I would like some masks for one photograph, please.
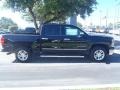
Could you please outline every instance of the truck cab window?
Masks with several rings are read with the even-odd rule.
[[[70,36],[77,36],[79,31],[78,30],[77,28],[67,27],[65,27],[65,35]]]
[[[49,26],[51,25],[46,25],[44,28],[44,29],[42,33],[44,36],[59,36],[60,34],[60,27],[58,26],[51,26],[53,25]]]

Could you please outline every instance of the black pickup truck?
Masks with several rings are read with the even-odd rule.
[[[43,26],[40,34],[4,34],[0,35],[0,50],[3,52],[15,53],[16,57],[16,61],[17,60],[21,62],[25,62],[30,61],[33,53],[38,51],[40,55],[50,54],[51,55],[70,55],[70,57],[73,53],[75,55],[79,55],[83,54],[90,57],[90,60],[94,60],[99,61],[105,60],[106,56],[107,56],[113,53],[114,47],[114,40],[112,37],[101,35],[89,34],[85,32],[81,29],[75,26],[71,25],[53,24],[47,24]]]

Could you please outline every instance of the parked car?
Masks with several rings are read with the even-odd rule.
[[[0,30],[0,34],[5,34],[5,31]]]
[[[114,30],[109,30],[110,35],[111,34],[120,35],[120,30],[118,29]]]
[[[105,33],[105,29],[100,29],[100,33]]]
[[[40,35],[30,34],[6,34],[0,35],[0,47],[2,52],[4,52],[15,53],[16,59],[17,60],[21,62],[26,62],[30,60],[31,60],[32,55],[35,51],[39,51],[40,55],[51,54],[63,55],[80,54],[78,55],[83,54],[89,57],[91,61],[92,60],[99,61],[105,60],[108,55],[111,54],[112,54],[114,47],[114,40],[112,37],[99,35],[97,33],[97,35],[89,33],[84,32],[83,30],[75,26],[71,25],[53,24],[45,24],[47,25],[43,25]]]

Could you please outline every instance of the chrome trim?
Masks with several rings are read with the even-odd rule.
[[[44,50],[83,50],[83,51],[88,49],[63,49],[51,48],[41,48]]]
[[[64,38],[65,41],[69,41],[71,39],[67,38]]]
[[[84,56],[64,56],[52,55],[40,55],[40,57],[60,57],[64,58],[68,57],[73,58],[84,58]]]
[[[114,54],[114,50],[112,49],[109,50],[109,55],[113,55]]]
[[[111,46],[114,47],[115,45],[115,40],[113,38],[112,41]]]
[[[19,52],[18,50],[17,57],[20,61],[26,61],[27,60],[29,56],[27,51],[23,50],[20,50]]]
[[[42,40],[48,40],[48,38],[42,38]]]
[[[53,40],[52,42],[54,43],[55,42],[59,42],[59,40]]]
[[[0,45],[0,51],[2,51],[3,47],[4,46]]]
[[[98,61],[99,61],[103,60],[105,56],[105,52],[102,50],[96,50],[94,53],[94,59]]]

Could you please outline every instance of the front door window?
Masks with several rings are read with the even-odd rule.
[[[66,27],[65,31],[65,35],[70,36],[77,36],[78,34],[78,29],[77,29]]]

